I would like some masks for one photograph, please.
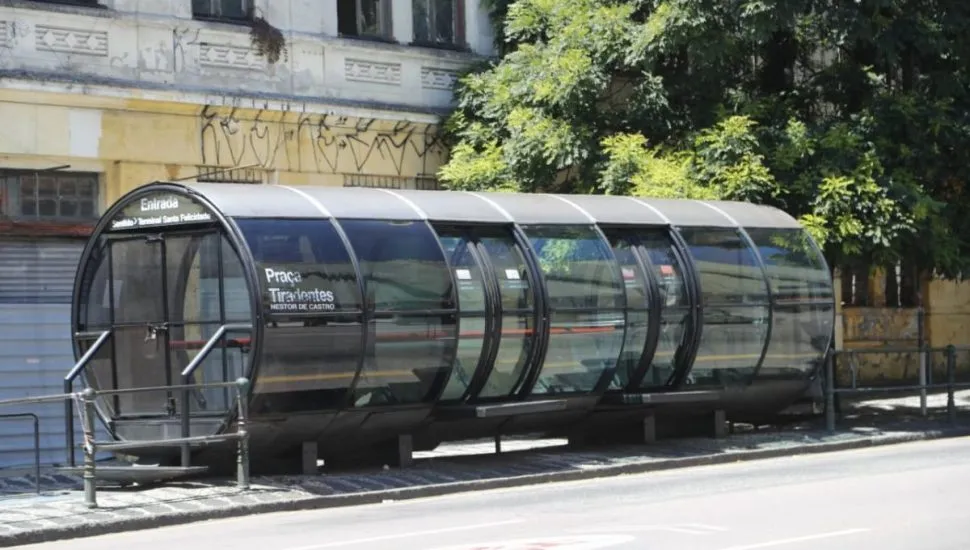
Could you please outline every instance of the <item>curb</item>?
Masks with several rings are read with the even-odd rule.
[[[782,457],[816,454],[959,437],[970,436],[970,427],[959,427],[918,432],[902,435],[827,443],[808,444],[794,447],[715,454],[683,458],[675,458],[654,462],[617,465],[584,470],[575,470],[471,481],[465,481],[427,486],[328,496],[317,496],[291,501],[240,505],[222,509],[161,514],[157,516],[125,519],[97,524],[84,524],[31,531],[0,536],[0,548],[111,534],[267,513],[304,511],[380,503],[389,500],[399,501],[487,490],[510,488],[558,482],[576,481],[708,465],[714,465]]]

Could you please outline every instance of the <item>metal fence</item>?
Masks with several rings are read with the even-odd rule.
[[[890,393],[918,393],[921,416],[928,416],[927,400],[931,391],[945,391],[947,420],[951,423],[956,423],[956,411],[955,392],[962,389],[970,389],[970,380],[958,380],[958,355],[970,351],[970,347],[959,347],[951,345],[942,348],[920,347],[884,347],[865,349],[830,350],[826,357],[824,374],[825,420],[827,431],[835,431],[837,418],[836,401],[838,396]],[[860,357],[879,355],[909,355],[915,365],[915,380],[904,378],[887,383],[859,385]],[[848,385],[840,385],[840,374],[848,374]],[[848,368],[839,369],[840,364]]]

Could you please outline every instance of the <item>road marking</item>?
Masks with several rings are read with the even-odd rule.
[[[634,537],[627,535],[617,535],[598,535],[531,538],[488,543],[465,543],[457,546],[439,547],[434,550],[597,550],[616,545],[633,541]]]
[[[867,527],[840,531],[783,539],[754,544],[728,547],[721,550],[753,550],[803,542],[850,535],[870,531]]]
[[[681,524],[661,525],[628,526],[618,527],[612,530],[618,532],[658,532],[660,531],[694,535],[710,535],[728,531],[728,529],[723,527],[692,523],[679,523]]]
[[[356,539],[290,548],[285,550],[316,550],[320,549],[354,545],[395,539],[448,533],[453,532],[472,530],[524,522],[525,520],[518,519],[504,521],[460,526],[445,528],[410,532]]]

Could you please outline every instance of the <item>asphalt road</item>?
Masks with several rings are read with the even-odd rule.
[[[545,485],[341,509],[265,515],[29,546],[36,549],[104,550],[108,548],[136,548],[140,550],[190,550],[206,548],[233,550],[628,550],[812,550],[967,550],[970,546],[970,437],[819,455],[810,455],[586,481]]]

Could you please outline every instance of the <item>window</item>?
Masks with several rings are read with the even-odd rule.
[[[802,229],[749,229],[748,234],[759,250],[766,267],[773,292],[774,306],[771,340],[758,378],[800,378],[819,367],[831,337],[834,305],[834,294],[831,279],[820,252]]]
[[[293,412],[336,408],[344,404],[358,369],[362,340],[361,298],[350,256],[330,220],[297,220],[245,219],[236,220],[256,261],[258,277],[262,290],[263,310],[267,316],[260,371],[255,381],[253,410],[263,413]]]
[[[358,259],[367,294],[365,303],[370,315],[368,326],[369,346],[365,353],[365,363],[356,387],[355,404],[359,406],[426,402],[433,398],[435,388],[448,376],[455,358],[457,341],[456,297],[442,247],[427,223],[360,220],[341,220],[340,225],[344,228]]]
[[[36,172],[16,171],[2,171],[0,175],[0,215],[17,219],[52,221],[94,221],[98,219],[99,186],[98,175],[94,173],[45,171]]]
[[[252,0],[192,0],[193,16],[197,18],[212,19],[247,20],[250,19],[252,11]]]
[[[551,310],[549,346],[534,394],[572,393],[593,391],[606,372],[612,372],[617,363],[624,337],[624,289],[609,246],[592,227],[566,227],[542,226],[525,228],[545,277]]]
[[[338,16],[338,31],[341,36],[350,37],[391,38],[392,33],[390,0],[337,0]]]
[[[747,383],[761,359],[768,326],[769,308],[767,287],[762,270],[752,249],[746,245],[736,230],[693,228],[681,230],[699,272],[703,307],[703,328],[697,356],[687,382],[693,384],[712,386],[736,385]]]
[[[413,23],[415,43],[459,45],[463,40],[463,0],[413,0]]]

